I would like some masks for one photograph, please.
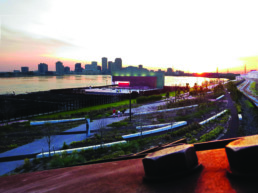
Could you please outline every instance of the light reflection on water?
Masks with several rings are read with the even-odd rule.
[[[168,86],[176,86],[174,85],[181,86],[186,86],[186,83],[189,83],[190,87],[193,87],[196,82],[199,85],[203,85],[201,84],[208,80],[208,84],[211,81],[217,81],[217,78],[211,78],[199,77],[195,77],[179,76],[165,76],[165,85]],[[219,79],[222,80],[227,80],[225,79]]]
[[[111,75],[66,75],[64,76],[50,76],[28,77],[20,77],[0,78],[0,94],[12,93],[19,94],[30,92],[43,91],[54,89],[69,88],[83,87],[92,86],[96,86],[111,85]],[[165,85],[168,86],[175,86],[173,85],[185,86],[186,83],[189,83],[191,87],[197,82],[199,86],[204,81],[216,80],[214,79],[205,78],[199,77],[181,77],[165,76]]]

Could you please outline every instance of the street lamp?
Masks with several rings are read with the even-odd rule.
[[[89,133],[89,123],[87,119],[86,117],[86,140]]]
[[[130,97],[129,104],[129,119],[131,123],[131,88],[129,88]]]

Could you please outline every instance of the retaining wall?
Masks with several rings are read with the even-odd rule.
[[[152,130],[140,132],[132,134],[127,135],[123,135],[122,138],[124,139],[128,139],[142,136],[143,135],[147,135],[157,133],[164,131],[170,130],[181,126],[187,125],[187,122],[186,121],[182,121],[180,122],[174,123],[171,128],[171,126],[168,126]]]
[[[60,155],[65,152],[68,154],[70,154],[74,151],[80,152],[81,150],[96,149],[101,148],[99,147],[109,147],[113,145],[126,143],[126,141],[122,140],[124,141],[119,141],[110,143],[102,144],[102,146],[101,145],[101,144],[90,146],[78,148],[64,150],[52,151],[50,153],[51,156],[55,155],[53,154],[58,154]],[[38,158],[49,157],[49,152],[43,152],[45,153],[41,153],[36,156]]]

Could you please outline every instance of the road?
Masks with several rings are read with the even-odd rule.
[[[256,106],[257,108],[258,106],[258,100],[257,96],[253,95],[253,94],[250,90],[250,85],[252,82],[252,81],[256,82],[257,85],[258,83],[258,79],[248,79],[247,77],[246,81],[239,86],[238,87],[239,90],[247,97],[251,100],[253,101],[253,102]]]

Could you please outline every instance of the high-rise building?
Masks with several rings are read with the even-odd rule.
[[[96,61],[92,61],[92,63],[90,64],[86,64],[85,67],[85,73],[88,74],[99,74],[100,72],[98,69],[97,62]]]
[[[21,72],[24,73],[28,73],[29,71],[29,67],[21,67]]]
[[[39,65],[38,63],[38,72],[39,74],[43,74],[43,75],[47,73],[48,71],[48,65],[44,63],[40,63]]]
[[[111,73],[111,71],[113,63],[112,61],[108,61],[108,72]]]
[[[68,67],[64,67],[64,72],[65,74],[69,74],[70,72],[70,67],[66,66]]]
[[[143,69],[143,65],[139,65],[138,67],[139,69]]]
[[[76,63],[75,66],[75,73],[82,73],[82,70],[81,63]]]
[[[58,61],[57,63],[56,61],[56,74],[59,75],[63,75],[64,73],[64,66],[62,62]]]
[[[96,61],[92,61],[91,66],[92,64],[92,68],[96,68],[97,70],[97,62]]]
[[[115,65],[115,70],[121,70],[122,68],[122,59],[120,58],[116,58],[114,64],[115,64],[114,67]]]
[[[107,66],[108,64],[107,59],[108,58],[104,57],[102,59],[102,73],[107,73],[107,69],[108,71]]]
[[[167,68],[167,73],[165,74],[170,75],[174,74],[173,73],[173,69],[171,68]]]

